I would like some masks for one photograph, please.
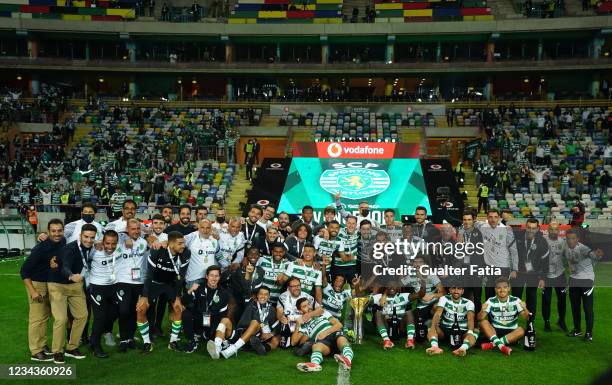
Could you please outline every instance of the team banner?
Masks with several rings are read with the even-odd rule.
[[[311,157],[341,159],[381,159],[404,158],[419,158],[419,145],[415,144],[376,142],[298,142],[293,144],[293,157]]]
[[[422,159],[420,161],[426,183],[427,193],[433,211],[430,211],[435,223],[441,223],[445,220],[450,223],[458,225],[461,220],[462,213],[464,206],[454,175],[453,176],[450,160],[446,159]]]
[[[293,158],[280,202],[279,210],[286,211],[291,214],[298,214],[304,205],[311,205],[317,213],[334,202],[334,195],[339,192],[343,203],[348,211],[356,211],[360,202],[367,201],[375,220],[382,221],[382,210],[392,207],[399,214],[414,213],[416,206],[424,206],[430,209],[430,205],[419,159],[340,159],[307,157],[305,158]]]

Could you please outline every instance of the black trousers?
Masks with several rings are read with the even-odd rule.
[[[116,288],[118,303],[119,329],[120,341],[126,341],[134,338],[136,327],[136,305],[145,285],[139,284],[117,283]]]
[[[91,346],[95,349],[101,347],[100,342],[101,336],[103,332],[107,331],[110,318],[114,321],[114,317],[117,313],[117,304],[116,289],[115,285],[97,285],[91,284],[89,288],[89,295],[92,302],[93,317],[93,324],[90,339]]]
[[[149,308],[147,312],[147,319],[149,323],[150,327],[153,327],[158,330],[162,330],[162,324],[168,302],[166,295],[162,293],[162,295],[160,295],[155,303],[151,303]]]
[[[196,333],[201,336],[203,332],[203,328],[202,324],[203,318],[203,313],[188,308],[183,311],[182,316],[182,321],[183,331],[188,341],[193,341]]]
[[[594,320],[593,301],[594,303],[594,282],[591,280],[578,279],[570,278],[569,285],[570,289],[569,290],[570,301],[574,325],[574,330],[581,330],[581,305],[583,306],[584,310],[586,325],[586,333],[592,333]]]
[[[566,308],[567,286],[565,274],[563,274],[557,277],[546,279],[546,283],[545,287],[542,291],[542,312],[544,321],[550,321],[551,313],[551,305],[553,292],[556,292],[558,318],[560,322],[565,323]]]
[[[537,275],[538,274],[522,272],[518,272],[516,279],[512,280],[511,284],[512,290],[512,295],[522,300],[523,291],[526,286],[526,301],[527,308],[529,312],[535,315],[537,308],[537,294],[539,279]]]

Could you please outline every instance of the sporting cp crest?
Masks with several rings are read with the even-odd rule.
[[[385,191],[390,186],[390,178],[386,171],[361,168],[347,168],[349,169],[325,170],[321,175],[320,180],[320,184],[323,189],[329,193],[334,194],[339,191],[342,197],[347,199],[356,200],[377,195]]]

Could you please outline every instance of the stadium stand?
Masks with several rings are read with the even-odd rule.
[[[49,20],[56,19],[68,21],[116,21],[131,20],[135,19],[135,5],[138,0],[123,0],[119,1],[99,0],[100,1],[80,0],[0,0],[0,17],[47,19]]]
[[[228,23],[239,24],[268,23],[312,23],[316,24],[337,23],[342,23],[342,10],[343,0],[238,0],[228,19]]]
[[[414,112],[401,114],[359,113],[354,112],[350,113],[308,113],[304,114],[286,113],[279,119],[279,126],[304,126],[314,128],[314,140],[321,140],[362,139],[366,141],[375,141],[380,140],[387,141],[399,139],[398,128],[435,126],[435,117],[430,113],[424,113]]]
[[[452,0],[444,1],[392,0],[375,0],[376,20],[377,23],[398,22],[420,22],[443,21],[481,21],[494,20],[491,9],[487,7],[487,1],[456,1]]]

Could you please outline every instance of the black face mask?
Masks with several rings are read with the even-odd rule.
[[[93,222],[94,220],[94,214],[84,214],[83,213],[82,218],[85,222],[89,224]]]
[[[225,217],[223,216],[218,216],[217,218],[216,216],[216,221],[221,224],[225,222]]]
[[[368,216],[370,211],[368,210],[370,209],[362,209],[361,212],[362,216],[366,217]]]

